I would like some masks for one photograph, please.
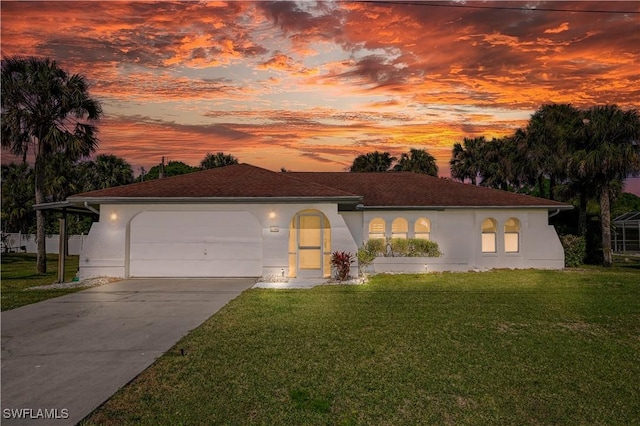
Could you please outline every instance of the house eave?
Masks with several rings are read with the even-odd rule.
[[[370,206],[362,205],[357,208],[360,210],[423,210],[421,211],[430,210],[434,211],[455,210],[464,210],[473,209],[477,210],[516,209],[542,209],[551,211],[552,210],[572,210],[574,206],[568,205],[519,205],[497,206],[490,205],[486,206],[467,205],[469,206]]]
[[[308,203],[335,202],[341,204],[354,204],[360,202],[363,197],[357,196],[347,196],[325,197],[320,197],[71,197],[67,201],[72,204],[82,204],[86,203],[95,205],[106,204],[219,204],[242,203],[268,204],[277,203]]]
[[[63,212],[82,214],[87,214],[94,215],[97,213],[92,208],[88,206],[83,203],[79,203],[67,201],[60,201],[56,202],[53,202],[37,204],[33,205],[33,210],[45,210]]]

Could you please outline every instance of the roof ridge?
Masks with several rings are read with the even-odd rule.
[[[319,188],[328,189],[335,191],[338,191],[342,193],[347,196],[359,196],[359,194],[351,193],[340,189],[315,182],[309,181],[304,179],[300,179],[292,176],[286,176],[290,173],[296,173],[294,172],[277,172],[257,166],[252,165],[247,163],[240,163],[236,165],[243,165],[248,166],[252,168],[258,169],[280,176],[286,177],[288,179],[292,179],[306,184],[310,184],[315,186]]]
[[[566,203],[537,196],[506,190],[484,186],[479,185],[475,185],[454,180],[447,178],[439,178],[445,181],[454,184],[469,186],[480,189],[486,191],[494,192],[496,191],[500,192],[504,192],[516,195],[521,197],[525,197],[538,200],[544,200],[545,202],[549,202],[568,205],[571,203]]]
[[[551,208],[552,207],[570,206],[570,203],[547,199],[542,197],[494,188],[470,184],[453,180],[449,178],[434,176],[422,173],[407,171],[367,172],[334,172],[294,172],[313,180],[313,175],[324,181],[331,175],[342,175],[357,179],[369,180],[372,177],[393,176],[397,177],[417,179],[424,182],[429,181],[433,185],[445,185],[440,188],[447,191],[457,192],[458,188],[466,190],[473,190],[476,194],[481,193],[491,198],[514,197],[523,201],[528,200],[529,203],[534,202],[538,205]],[[340,188],[345,185],[339,185]]]
[[[126,198],[163,197],[169,198],[190,197],[242,197],[244,193],[248,198],[265,197],[324,197],[361,199],[361,196],[346,189],[342,189],[305,179],[301,179],[286,173],[282,173],[245,163],[238,163],[232,165],[196,171],[190,173],[114,187],[105,188],[72,195],[67,198],[72,201],[90,198],[113,198],[122,197]]]
[[[334,187],[303,179],[292,176],[286,176],[289,178],[295,180],[299,182],[303,182],[306,184],[311,184],[315,186],[323,188],[341,192],[349,196],[362,196],[359,194],[345,191],[341,189]],[[285,175],[292,173],[315,173],[313,172],[280,172],[280,174]],[[323,173],[322,171],[317,173]],[[331,171],[326,173],[332,173]],[[277,173],[276,171],[272,173]],[[338,173],[340,172],[335,172]]]
[[[149,180],[137,182],[133,182],[128,184],[113,186],[112,187],[96,189],[89,191],[70,195],[68,198],[80,196],[84,196],[89,195],[95,192],[102,191],[113,188],[124,186],[132,187],[137,186],[135,187],[146,185],[156,185],[160,182],[165,182],[168,180],[176,180],[176,178],[183,178],[190,175],[204,173],[222,169],[223,168],[237,166],[244,163],[240,163],[238,164],[233,164],[221,167],[212,168],[208,169],[196,170],[192,172],[169,176],[161,178],[157,178]],[[245,165],[252,166],[247,164]]]

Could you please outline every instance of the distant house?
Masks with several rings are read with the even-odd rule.
[[[99,207],[100,217],[91,229],[80,258],[80,276],[151,277],[242,277],[321,278],[330,276],[330,256],[333,251],[355,252],[369,238],[425,238],[438,242],[443,257],[427,258],[410,264],[396,263],[392,271],[481,270],[495,268],[532,268],[561,269],[564,265],[564,252],[554,228],[548,224],[548,214],[572,207],[559,202],[470,185],[410,172],[366,173],[274,172],[246,164],[239,164],[189,174],[89,192],[68,197],[69,205]]]

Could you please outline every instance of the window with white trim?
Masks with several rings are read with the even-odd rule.
[[[519,253],[519,245],[520,223],[518,219],[514,218],[510,218],[505,222],[504,229],[504,235],[505,253]]]
[[[482,253],[497,253],[497,225],[495,220],[491,218],[486,218],[482,223]]]
[[[369,239],[385,239],[386,225],[384,220],[380,218],[375,218],[370,221],[369,226]]]
[[[406,219],[400,217],[395,219],[392,223],[392,238],[404,239],[408,239],[408,223]]]
[[[425,218],[419,218],[414,225],[414,235],[416,239],[421,239],[430,240],[430,220]]]

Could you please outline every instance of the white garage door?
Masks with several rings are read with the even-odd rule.
[[[257,218],[247,211],[192,211],[188,212],[168,211],[152,211],[141,213],[132,219],[130,227],[129,276],[134,277],[257,277],[262,275],[261,246],[261,226]]]

